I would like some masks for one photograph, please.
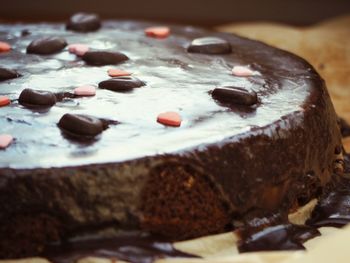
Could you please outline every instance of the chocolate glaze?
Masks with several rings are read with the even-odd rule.
[[[320,198],[309,220],[307,220],[306,225],[295,225],[291,224],[285,219],[277,223],[275,217],[268,218],[264,218],[264,224],[257,226],[249,223],[235,231],[240,237],[238,244],[238,248],[240,252],[279,250],[291,250],[306,249],[302,244],[306,241],[321,234],[316,228],[326,226],[341,227],[350,223],[350,179],[344,177],[339,180],[339,182],[331,186]],[[254,220],[255,224],[259,219],[255,218]]]
[[[84,150],[95,153],[90,157],[70,158],[72,154],[76,156],[81,149],[62,139],[57,129],[47,129],[52,142],[44,144],[48,151],[60,152],[61,159],[40,156],[39,144],[43,145],[41,140],[19,136],[29,129],[41,129],[40,125],[24,126],[19,125],[11,126],[2,117],[1,122],[2,127],[7,126],[16,137],[21,137],[20,143],[2,153],[0,167],[26,168],[57,167],[129,160],[159,153],[170,153],[196,147],[200,144],[208,145],[217,141],[247,132],[252,135],[256,132],[250,127],[260,127],[260,133],[268,132],[273,129],[267,126],[273,122],[282,127],[287,123],[280,117],[290,115],[294,126],[302,125],[303,107],[306,97],[313,98],[305,106],[306,113],[326,111],[329,103],[327,95],[321,93],[323,84],[310,65],[288,53],[274,49],[263,44],[229,35],[223,35],[199,29],[172,26],[173,34],[170,38],[161,41],[144,37],[143,28],[153,24],[130,22],[111,22],[105,24],[104,30],[88,35],[66,33],[61,24],[49,25],[2,26],[1,30],[15,48],[13,52],[0,55],[4,64],[23,70],[25,76],[10,83],[1,84],[1,94],[11,94],[11,99],[17,99],[23,88],[30,88],[48,90],[55,92],[66,91],[84,83],[96,84],[106,79],[106,70],[110,67],[96,67],[84,66],[84,63],[66,50],[58,55],[49,56],[25,55],[23,50],[28,42],[41,36],[43,31],[50,35],[64,36],[69,43],[84,42],[92,47],[128,53],[131,59],[120,66],[136,73],[133,75],[147,83],[147,89],[138,89],[129,94],[112,94],[108,91],[99,90],[97,96],[60,104],[50,110],[49,114],[41,116],[39,124],[47,126],[57,122],[63,114],[75,109],[81,113],[114,119],[117,111],[118,119],[126,123],[122,133],[116,130],[105,136],[104,140]],[[225,84],[241,86],[257,92],[263,106],[248,114],[231,111],[217,104],[207,92],[218,86]],[[194,38],[209,35],[216,35],[229,39],[237,50],[233,54],[220,56],[186,53],[186,47]],[[183,112],[185,121],[181,129],[175,129],[172,133],[158,125],[152,120],[165,109]],[[231,66],[235,64],[252,64],[253,69],[265,74],[250,79],[235,77],[230,74]],[[36,115],[22,109],[14,105],[1,111],[1,116],[28,120],[35,123],[38,119]],[[24,27],[33,33],[24,40],[16,36]],[[114,152],[114,143],[125,149],[121,152]],[[325,105],[315,109],[311,108],[313,102],[321,103]],[[155,137],[159,137],[158,143],[146,143]],[[165,89],[169,90],[169,96],[161,96]],[[323,129],[328,129],[328,123],[322,123]],[[25,146],[35,139],[30,148]],[[176,146],[167,141],[178,141]],[[273,55],[275,61],[269,61]],[[215,77],[211,74],[215,68]],[[197,133],[196,140],[191,139]],[[131,112],[129,105],[134,105]],[[285,99],[293,96],[293,100]],[[143,147],[135,147],[141,143]],[[132,120],[138,120],[135,124]]]
[[[342,178],[338,184],[330,191],[324,194],[313,211],[311,217],[307,222],[308,225],[316,227],[328,226],[341,227],[349,223],[350,223],[350,180],[346,178]]]
[[[310,217],[306,222],[306,225],[294,225],[288,222],[287,218],[283,217],[279,214],[274,214],[269,217],[265,217],[261,218],[257,217],[247,221],[244,225],[239,228],[236,232],[240,237],[238,244],[239,251],[242,252],[278,250],[292,250],[305,249],[302,243],[320,234],[317,228],[325,226],[342,227],[350,223],[350,177],[348,173],[341,176],[336,176],[332,182],[324,189],[324,193],[320,196],[317,204]],[[350,165],[349,161],[346,165]]]
[[[172,36],[162,40],[145,37],[144,29],[155,24],[145,22],[111,21],[105,23],[100,31],[85,35],[65,31],[63,24],[17,25],[0,25],[1,38],[9,42],[15,50],[0,55],[4,64],[23,72],[23,77],[0,84],[0,92],[16,100],[23,89],[27,87],[52,91],[59,94],[82,84],[96,84],[105,79],[108,67],[90,67],[66,50],[56,55],[44,56],[26,54],[25,49],[29,42],[44,35],[64,37],[68,43],[84,42],[96,49],[124,52],[129,58],[121,66],[146,83],[145,87],[126,93],[118,93],[100,89],[93,98],[64,99],[49,110],[39,112],[26,109],[14,102],[0,111],[0,127],[15,137],[16,142],[0,153],[0,223],[4,228],[21,230],[28,236],[22,218],[29,218],[35,222],[37,213],[47,214],[58,233],[38,242],[38,247],[61,236],[71,236],[83,227],[111,222],[118,228],[141,229],[145,220],[142,207],[150,205],[163,208],[174,219],[171,226],[176,230],[181,221],[167,204],[144,204],[142,198],[148,190],[150,176],[163,167],[173,166],[178,170],[185,168],[188,182],[178,182],[177,189],[184,188],[192,203],[201,205],[207,196],[203,193],[199,198],[190,188],[199,181],[187,176],[190,172],[202,179],[200,184],[209,185],[218,200],[212,205],[224,209],[217,209],[222,219],[214,232],[227,231],[227,218],[240,218],[257,211],[264,213],[278,210],[285,215],[291,209],[319,195],[324,187],[331,179],[335,158],[335,148],[341,145],[340,133],[333,107],[323,81],[311,66],[301,58],[258,42],[235,36],[195,28],[170,25]],[[109,128],[96,140],[84,143],[67,140],[55,124],[67,112],[93,115],[99,118],[120,120],[121,124]],[[227,85],[243,87],[256,92],[259,98],[259,105],[249,110],[221,105],[215,102],[209,93],[214,87]],[[191,40],[204,36],[217,36],[229,42],[232,48],[232,54],[212,55],[185,52]],[[156,123],[156,116],[162,111],[177,110],[184,120],[180,128],[170,129]],[[233,65],[248,65],[260,74],[249,78],[234,77],[230,72]],[[18,243],[15,236],[9,236],[5,243],[0,243],[1,257],[12,257],[20,252],[8,253]],[[145,230],[161,233],[169,223],[153,218],[152,227]],[[187,220],[191,237],[213,233],[212,231],[190,231],[198,219],[194,217]],[[24,28],[33,33],[23,38],[17,36]],[[203,225],[213,219],[209,214],[200,220]],[[26,254],[38,254],[36,248]]]

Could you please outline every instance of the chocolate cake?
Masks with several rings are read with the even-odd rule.
[[[285,215],[321,194],[335,172],[339,172],[339,160],[341,153],[341,137],[336,115],[324,82],[310,64],[301,58],[263,43],[236,36],[188,26],[168,25],[170,32],[156,27],[154,23],[116,20],[100,22],[96,16],[80,14],[67,23],[15,24],[0,24],[0,40],[8,42],[13,47],[10,51],[0,53],[1,69],[0,95],[10,97],[11,104],[0,108],[0,134],[10,134],[15,139],[7,148],[0,150],[0,258],[13,258],[43,254],[47,245],[108,227],[118,230],[136,230],[164,236],[170,240],[179,240],[222,232],[234,228],[234,222],[277,211]],[[72,91],[80,85],[95,85],[96,95],[86,97]],[[67,45],[77,43],[89,45],[89,50],[78,56],[69,53]],[[107,71],[111,67],[117,67],[133,74],[108,78]],[[231,69],[236,66],[245,67],[250,74],[232,74]]]

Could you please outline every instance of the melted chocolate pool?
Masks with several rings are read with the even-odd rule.
[[[59,246],[55,245],[49,246],[44,253],[44,256],[54,263],[73,263],[80,259],[93,256],[94,257],[108,258],[114,260],[122,260],[134,263],[147,263],[152,262],[157,259],[168,257],[195,257],[193,256],[176,250],[170,242],[168,242],[161,238],[139,233],[130,233],[126,234],[120,235],[118,237],[107,239],[95,239],[80,241],[70,242]]]
[[[320,235],[320,232],[316,228],[305,226],[300,226],[287,223],[286,224],[282,224],[265,228],[262,230],[252,234],[247,228],[245,233],[240,231],[242,240],[239,242],[238,247],[240,252],[264,251],[285,250],[294,250],[305,249],[302,243],[312,238]]]

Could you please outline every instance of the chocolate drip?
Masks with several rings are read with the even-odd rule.
[[[313,211],[311,217],[306,223],[311,226],[318,227],[326,226],[341,227],[349,223],[350,223],[350,158],[350,154],[344,154],[345,169],[345,173],[341,177],[337,177],[337,182],[329,189],[324,194],[320,199],[317,205]],[[344,126],[342,124],[342,131]],[[343,122],[347,125],[345,121]]]
[[[262,251],[283,250],[290,250],[305,249],[302,243],[321,234],[316,228],[324,226],[342,227],[350,222],[350,181],[347,173],[341,177],[335,176],[333,181],[326,189],[324,193],[319,199],[319,201],[305,225],[294,225],[289,223],[287,219],[276,214],[270,217],[252,218],[247,224],[236,231],[241,239],[238,244],[238,248],[240,252]],[[347,163],[347,167],[349,167],[349,155],[345,155],[345,159]]]
[[[341,227],[349,223],[350,223],[350,180],[344,177],[335,186],[334,190],[326,193],[324,195],[319,201],[317,205],[313,211],[311,217],[307,222],[308,225],[316,227],[329,226],[337,227]]]
[[[305,249],[302,243],[312,238],[320,235],[320,233],[317,229],[307,226],[295,225],[287,223],[268,227],[264,229],[254,233],[251,232],[251,229],[246,229],[239,231],[239,235],[240,235],[242,239],[238,244],[238,248],[240,252],[262,251],[287,250],[296,250]]]
[[[195,256],[181,252],[175,249],[171,243],[167,242],[160,238],[146,234],[136,233],[129,233],[127,234],[123,234],[113,238],[105,239],[95,239],[70,242],[60,245],[52,245],[46,248],[43,256],[47,258],[52,262],[57,263],[73,263],[80,259],[87,257],[95,257],[108,258],[114,260],[122,260],[134,263],[148,263],[160,258],[173,257],[195,257]]]

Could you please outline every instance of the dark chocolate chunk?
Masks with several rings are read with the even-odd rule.
[[[56,102],[56,98],[53,92],[37,90],[29,89],[27,88],[22,91],[19,97],[19,102],[21,105],[30,107],[33,106],[53,106]]]
[[[211,54],[226,54],[231,53],[232,49],[230,43],[227,41],[223,39],[215,37],[202,37],[204,38],[200,38],[194,39],[188,48],[188,52],[196,53]]]
[[[106,89],[118,92],[128,91],[134,88],[137,88],[145,85],[145,83],[137,78],[128,76],[124,76],[122,77],[117,77],[108,79],[99,83],[99,88],[104,89]]]
[[[27,48],[27,53],[30,53],[44,55],[53,54],[58,52],[65,48],[67,45],[65,39],[58,37],[45,37],[32,41]]]
[[[111,65],[120,63],[129,59],[127,56],[122,53],[118,52],[98,51],[87,51],[82,57],[82,58],[87,64],[91,65],[95,65],[99,66],[100,65]]]
[[[77,13],[72,16],[66,25],[66,29],[81,32],[89,32],[98,30],[101,26],[100,18],[97,14],[89,13]]]
[[[0,81],[5,80],[16,78],[20,76],[20,75],[17,71],[5,68],[0,67]]]
[[[250,106],[255,104],[258,102],[257,95],[254,91],[249,91],[243,88],[230,86],[226,86],[222,87],[219,87],[214,89],[211,94],[213,98],[221,102],[226,103],[244,105]]]
[[[75,135],[79,135],[93,137],[99,134],[104,130],[104,126],[102,121],[99,119],[95,117],[87,115],[77,114],[66,114],[62,116],[62,117],[59,121],[58,126],[65,131],[71,134]]]

